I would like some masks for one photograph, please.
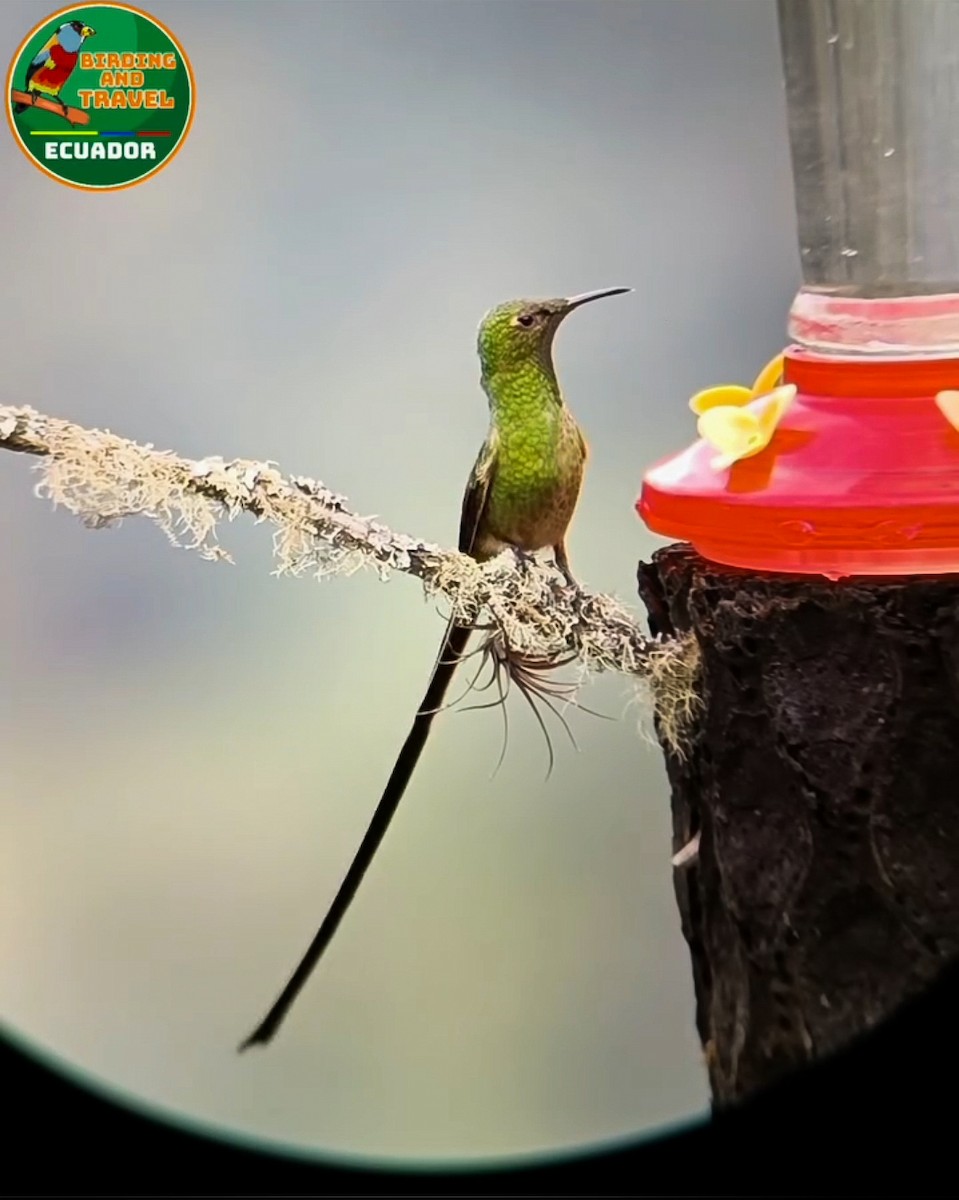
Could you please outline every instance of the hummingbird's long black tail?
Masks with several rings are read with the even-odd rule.
[[[272,1039],[293,1003],[328,947],[362,880],[387,830],[424,748],[434,716],[440,708],[471,633],[470,627],[451,623],[446,632],[424,697],[369,826],[321,926],[290,979],[262,1021],[239,1046],[240,1052],[255,1044],[266,1044]]]

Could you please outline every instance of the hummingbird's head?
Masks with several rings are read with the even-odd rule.
[[[630,288],[619,287],[586,293],[569,298],[534,300],[524,299],[506,302],[489,311],[480,324],[478,336],[478,349],[484,377],[489,377],[504,369],[516,368],[531,360],[549,360],[553,337],[563,319],[576,308],[590,301],[631,291]]]

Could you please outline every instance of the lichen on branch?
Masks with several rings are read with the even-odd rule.
[[[245,513],[272,526],[276,574],[327,576],[372,566],[384,580],[394,571],[418,577],[428,594],[443,596],[456,619],[474,623],[484,612],[512,650],[533,659],[554,661],[574,654],[588,671],[619,671],[645,684],[665,742],[681,753],[698,708],[699,649],[691,639],[649,639],[628,609],[613,597],[568,586],[554,570],[538,562],[520,571],[508,553],[481,565],[468,556],[392,530],[351,510],[344,498],[313,478],[283,476],[273,463],[212,457],[194,461],[99,430],[91,429],[26,408],[0,405],[0,448],[40,457],[37,493],[70,510],[92,528],[101,528],[133,514],[152,519],[174,545],[193,549],[206,559],[231,561],[217,539],[218,523]]]

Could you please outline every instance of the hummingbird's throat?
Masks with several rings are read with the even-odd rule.
[[[482,378],[482,385],[488,397],[491,415],[495,421],[517,417],[532,417],[536,412],[552,411],[563,406],[563,399],[551,361],[527,360],[521,364],[500,369]]]

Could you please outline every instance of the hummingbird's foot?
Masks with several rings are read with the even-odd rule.
[[[553,548],[555,562],[557,567],[564,577],[568,586],[572,589],[577,590],[581,590],[578,582],[572,574],[564,543],[560,543]]]
[[[568,586],[574,590],[580,590],[580,586],[578,582],[572,574],[568,567],[560,565],[560,569]]]
[[[536,560],[533,554],[523,550],[515,546],[511,547],[519,573],[524,577],[528,577]]]

